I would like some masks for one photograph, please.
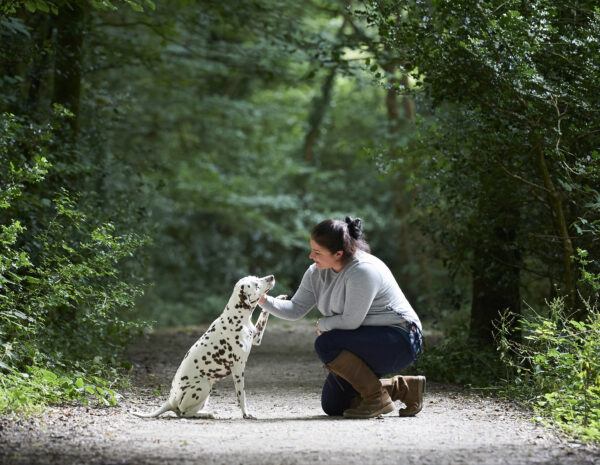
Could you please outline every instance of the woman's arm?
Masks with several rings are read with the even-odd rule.
[[[287,320],[297,320],[303,317],[313,308],[316,303],[316,297],[313,291],[310,279],[311,273],[311,268],[309,268],[304,275],[298,290],[290,300],[277,299],[270,296],[264,296],[267,298],[259,300],[259,305],[265,310],[279,318]]]
[[[348,279],[346,283],[344,311],[339,315],[330,316],[321,318],[318,323],[318,329],[322,331],[326,331],[334,329],[339,329],[350,330],[358,328],[363,322],[380,288],[382,279],[380,273],[370,266],[365,266],[356,270]]]

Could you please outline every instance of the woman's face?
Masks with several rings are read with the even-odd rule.
[[[340,271],[343,267],[341,259],[343,252],[339,251],[333,254],[326,248],[320,245],[312,239],[310,241],[311,252],[309,256],[315,263],[317,268],[322,269],[327,269],[331,268],[336,272]]]

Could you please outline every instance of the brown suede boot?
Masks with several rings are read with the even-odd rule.
[[[383,414],[392,412],[394,409],[394,405],[388,393],[383,389],[380,381],[363,360],[351,352],[343,350],[336,359],[326,365],[329,370],[349,382],[360,395],[361,401],[357,407],[348,409],[343,412],[343,416],[347,418],[371,418]]]
[[[399,416],[414,416],[422,410],[423,398],[427,379],[423,376],[396,376],[392,378],[380,380],[383,387],[388,393],[393,401],[399,400],[405,404],[406,408],[399,410]]]

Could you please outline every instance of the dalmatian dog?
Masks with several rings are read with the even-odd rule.
[[[244,386],[244,370],[252,345],[260,345],[267,322],[269,314],[263,310],[254,326],[252,322],[252,314],[260,297],[272,289],[275,283],[274,275],[261,278],[250,276],[243,278],[237,282],[227,305],[222,313],[185,355],[173,379],[168,400],[158,409],[150,413],[135,412],[132,414],[145,418],[155,417],[172,410],[177,416],[185,418],[215,418],[212,414],[205,410],[213,384],[220,379],[232,374],[240,408],[244,419],[254,419],[247,411]]]

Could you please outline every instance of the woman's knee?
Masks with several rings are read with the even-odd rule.
[[[332,399],[326,399],[322,397],[321,402],[322,409],[325,414],[329,416],[342,416],[345,409],[341,402],[337,401],[332,401]]]
[[[355,389],[346,380],[331,373],[329,373],[322,388],[321,399],[321,405],[323,410],[327,415],[334,416],[341,416],[345,410],[349,408],[351,400],[358,395]]]
[[[337,333],[336,335],[337,330],[333,330],[322,333],[315,339],[314,346],[316,352],[322,362],[326,364],[335,359],[344,348],[340,346]]]
[[[332,360],[331,357],[331,347],[328,340],[327,333],[323,333],[316,338],[314,344],[314,348],[320,360],[324,363],[328,363]]]
[[[345,380],[338,378],[331,374],[329,374],[323,386],[321,396],[321,405],[324,412],[330,416],[341,416],[345,410],[349,407],[350,398],[356,394],[352,387]]]

